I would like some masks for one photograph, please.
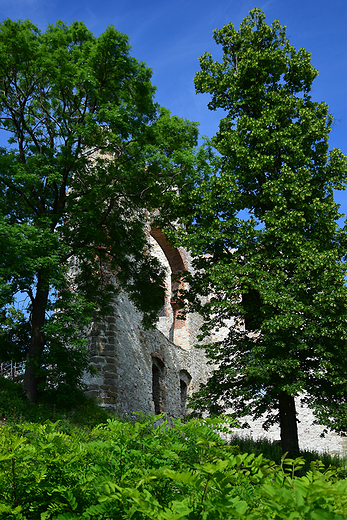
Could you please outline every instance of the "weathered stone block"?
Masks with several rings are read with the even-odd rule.
[[[105,363],[105,357],[101,356],[94,355],[96,356],[91,356],[91,360],[93,364],[98,364],[98,363],[102,364]]]
[[[115,357],[113,356],[107,356],[106,358],[105,356],[106,363],[112,364],[116,366],[117,366]]]

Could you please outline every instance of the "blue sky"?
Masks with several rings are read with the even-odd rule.
[[[208,95],[195,94],[193,83],[194,74],[199,70],[198,58],[206,51],[212,52],[214,58],[219,58],[221,53],[212,38],[212,30],[231,22],[237,27],[252,8],[259,7],[264,11],[268,24],[277,19],[287,27],[287,36],[295,47],[305,47],[312,55],[312,63],[320,72],[313,85],[312,97],[317,101],[326,101],[335,120],[330,139],[330,146],[339,148],[347,154],[347,0],[266,0],[262,1],[240,0],[165,0],[102,0],[98,1],[84,0],[0,0],[0,18],[29,19],[43,30],[58,19],[70,23],[74,20],[82,20],[95,35],[102,33],[108,24],[112,24],[120,31],[129,34],[133,57],[145,62],[153,71],[153,84],[157,86],[156,101],[170,109],[172,113],[200,123],[201,134],[211,136],[216,132],[221,113],[207,110]],[[343,212],[347,214],[347,192],[337,194],[336,200],[341,204]]]

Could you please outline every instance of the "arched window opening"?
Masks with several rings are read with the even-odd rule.
[[[165,412],[165,396],[164,373],[164,366],[162,362],[158,359],[154,357],[152,365],[152,396],[154,404],[154,408],[155,414],[159,414]]]
[[[187,390],[187,384],[182,380],[180,380],[180,399],[181,411],[181,415],[184,416],[186,415],[186,410]]]
[[[188,388],[191,380],[191,376],[189,375],[187,371],[183,370],[181,371],[180,372],[180,404],[181,416],[185,416],[187,412],[187,407],[186,405],[188,393]]]
[[[151,237],[157,242],[165,256],[169,266],[170,276],[167,280],[166,285],[166,292],[164,305],[159,314],[160,318],[167,318],[166,323],[164,319],[161,326],[159,323],[159,329],[172,341],[183,346],[185,335],[186,323],[182,316],[179,307],[176,302],[174,296],[175,292],[180,290],[183,286],[183,282],[180,276],[181,273],[187,270],[187,261],[181,249],[173,247],[171,243],[166,238],[163,232],[157,228],[151,228],[150,233]],[[171,322],[168,321],[171,317]]]

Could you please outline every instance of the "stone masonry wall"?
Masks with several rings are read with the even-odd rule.
[[[154,230],[150,239],[154,252],[166,270],[166,294],[163,308],[159,314],[157,329],[144,330],[141,324],[141,316],[125,293],[120,293],[113,303],[113,312],[101,323],[95,324],[89,336],[91,360],[99,373],[95,376],[85,376],[86,394],[95,397],[101,405],[122,415],[138,412],[149,414],[164,412],[173,417],[179,417],[185,415],[185,398],[197,390],[201,384],[207,381],[212,368],[207,363],[203,349],[195,347],[201,319],[196,315],[188,315],[186,320],[181,320],[173,301],[173,295],[177,282],[174,276],[182,270],[190,268],[190,258],[186,252],[173,248],[159,230]],[[324,427],[312,424],[314,417],[311,410],[302,406],[297,402],[298,422],[300,448],[335,453],[347,453],[347,440],[329,431],[323,438]],[[279,427],[274,427],[267,431],[262,428],[263,420],[249,421],[250,429],[234,431],[241,435],[250,435],[254,438],[265,437],[275,441],[280,439]],[[217,339],[227,331],[220,330]]]
[[[101,404],[122,415],[141,411],[146,414],[152,414],[156,411],[153,399],[152,374],[153,364],[161,365],[162,369],[162,383],[165,400],[163,411],[174,417],[182,416],[180,389],[180,379],[187,380],[187,394],[191,394],[201,383],[207,381],[208,373],[204,352],[200,349],[187,350],[173,343],[158,330],[144,330],[141,325],[141,316],[129,300],[126,294],[122,293],[113,301],[114,314],[106,318],[102,324],[96,324],[90,336],[90,351],[91,359],[98,372],[96,376],[88,376],[85,380],[87,387],[87,395],[96,397]]]

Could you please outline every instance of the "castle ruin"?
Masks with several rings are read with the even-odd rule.
[[[180,319],[179,311],[174,302],[172,295],[177,286],[177,273],[191,268],[191,259],[189,253],[181,248],[174,248],[160,229],[152,229],[149,238],[154,254],[166,269],[166,291],[164,304],[159,314],[156,329],[144,330],[141,322],[142,316],[123,291],[113,301],[111,314],[100,323],[95,323],[89,335],[91,360],[98,372],[96,376],[89,376],[85,379],[87,395],[95,397],[101,405],[121,415],[127,415],[139,412],[146,414],[157,414],[165,412],[171,417],[183,417],[186,413],[186,400],[202,383],[206,382],[212,369],[208,364],[203,349],[196,347],[201,319],[197,314],[188,314],[184,320]],[[325,427],[313,424],[314,417],[311,410],[301,406],[298,399],[297,405],[299,438],[301,448],[342,454],[347,452],[347,440],[332,432],[325,433]],[[268,432],[262,428],[263,420],[252,421],[248,418],[250,429],[238,431],[242,434],[278,440],[280,436],[278,427],[272,427]]]

